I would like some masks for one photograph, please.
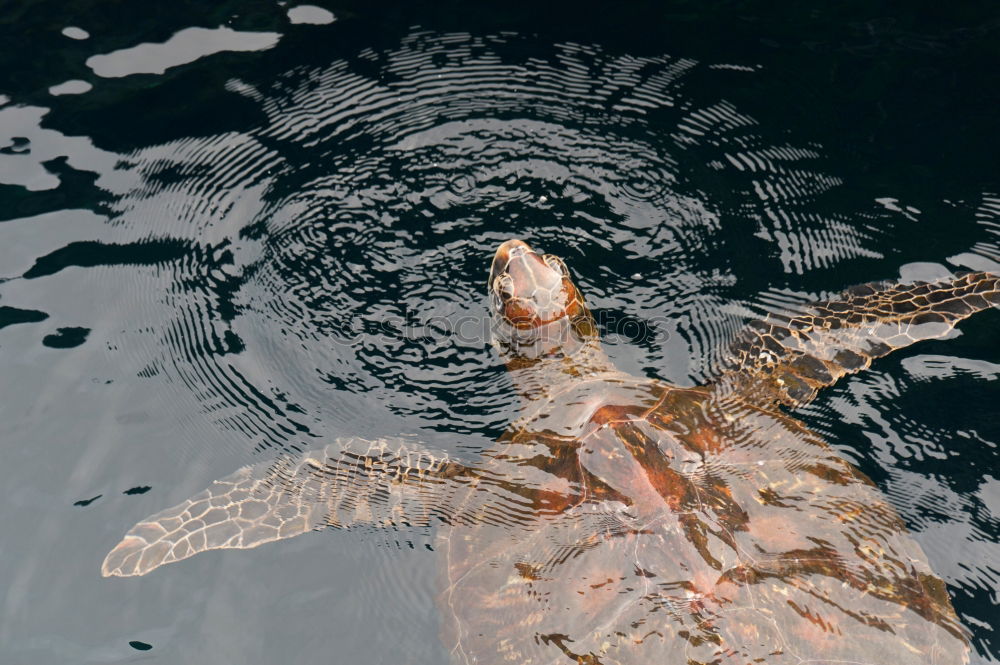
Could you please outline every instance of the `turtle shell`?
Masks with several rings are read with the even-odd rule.
[[[540,514],[531,528],[511,529],[500,515],[443,534],[445,589],[441,597],[445,643],[458,663],[542,665],[561,663],[645,664],[684,663],[801,663],[939,664],[967,662],[966,639],[942,584],[899,518],[866,476],[835,454],[819,436],[780,411],[750,406],[706,388],[679,389],[623,376],[576,386],[577,395],[557,394],[511,430],[490,457],[534,471],[534,490],[523,490],[524,508]]]

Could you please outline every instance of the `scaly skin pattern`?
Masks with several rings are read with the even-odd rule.
[[[918,341],[943,337],[951,332],[957,322],[983,309],[1000,305],[1000,277],[987,273],[963,273],[949,282],[897,284],[890,282],[865,284],[853,287],[837,298],[812,304],[800,311],[753,322],[737,338],[730,352],[730,370],[723,378],[723,383],[735,388],[748,400],[765,404],[777,400],[792,408],[808,403],[822,387],[830,386],[845,375],[866,369],[873,360]]]
[[[896,513],[866,476],[835,454],[819,436],[779,408],[805,405],[818,391],[895,349],[950,333],[957,321],[1000,302],[1000,277],[975,272],[933,283],[876,283],[855,287],[837,297],[753,322],[736,339],[716,382],[703,387],[680,388],[618,372],[601,350],[596,325],[562,261],[512,239],[496,250],[488,285],[494,320],[494,342],[524,403],[521,418],[476,462],[462,462],[405,439],[342,438],[319,450],[242,469],[197,496],[138,523],[105,559],[104,575],[140,575],[208,549],[248,548],[326,527],[440,526],[442,639],[454,663],[464,665],[650,664],[959,664],[968,662],[967,634],[952,609],[946,590]]]

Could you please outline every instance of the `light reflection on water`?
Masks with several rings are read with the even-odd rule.
[[[67,171],[94,173],[94,214],[69,209],[3,223],[0,230],[0,287],[6,319],[25,323],[2,331],[7,349],[32,348],[61,328],[86,327],[87,362],[65,372],[115,380],[123,409],[98,401],[73,416],[83,422],[103,412],[149,425],[109,436],[110,424],[85,430],[79,464],[66,486],[89,497],[111,487],[92,507],[105,523],[87,559],[55,559],[84,576],[126,525],[205,486],[206,480],[281,450],[313,448],[332,436],[412,433],[469,456],[487,445],[517,411],[511,385],[483,336],[450,334],[462,317],[486,320],[484,284],[493,247],[512,235],[566,258],[593,308],[647,324],[651,334],[610,344],[609,353],[622,369],[688,386],[703,381],[747,316],[902,271],[894,246],[924,214],[901,197],[861,201],[841,193],[853,184],[817,141],[783,130],[779,118],[754,117],[726,98],[736,78],[766,76],[758,67],[669,56],[631,56],[576,42],[552,45],[513,33],[475,35],[415,29],[392,48],[366,49],[326,65],[296,65],[271,80],[226,79],[224,88],[256,105],[263,119],[255,126],[114,151],[95,146],[89,138],[44,127],[45,108],[7,103],[0,111],[0,182],[32,191],[57,191],[66,176],[48,164],[62,157]],[[806,412],[846,455],[875,477],[927,549],[935,568],[952,586],[959,611],[977,635],[983,659],[992,648],[997,580],[997,423],[986,404],[938,427],[895,406],[932,389],[937,394],[985,392],[996,375],[989,316],[961,357],[953,339],[846,382]],[[408,609],[425,613],[433,596],[430,561],[401,562],[428,541],[425,533],[385,537],[375,532],[353,541],[344,534],[316,538],[309,557],[359,548],[375,571],[353,594],[369,616],[397,625]],[[948,254],[927,246],[921,260],[983,270],[999,261],[1000,199],[987,191],[978,201],[944,203],[956,218],[978,226],[970,245]],[[25,587],[7,606],[8,631],[38,634],[39,615],[25,600],[44,577],[30,562],[15,558],[7,571]],[[200,596],[202,618],[221,632],[231,622],[267,632],[269,613],[243,617],[221,607],[239,593],[218,589]],[[141,607],[140,593],[171,603],[163,580],[137,590],[118,585],[105,592],[129,607]],[[950,476],[937,466],[956,456],[974,461],[976,483]],[[185,618],[147,642],[188,641],[199,618]],[[110,497],[134,484],[164,485],[138,502]],[[32,541],[47,550],[62,542],[57,520]],[[12,422],[19,443],[27,441],[38,414]],[[433,627],[417,661],[435,662]],[[52,401],[64,400],[56,374],[46,374]],[[174,466],[173,484],[145,459]],[[284,611],[299,616],[299,606],[283,598]],[[94,662],[114,659],[92,645]],[[333,601],[302,605],[324,613]],[[26,495],[60,507],[64,499]],[[7,359],[19,375],[33,370]],[[9,415],[22,412],[12,396]],[[32,311],[50,316],[32,324]]]

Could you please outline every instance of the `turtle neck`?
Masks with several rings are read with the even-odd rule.
[[[603,350],[592,319],[587,312],[585,321],[568,325],[564,322],[557,343],[548,345],[548,349],[540,352],[537,345],[515,344],[509,341],[498,341],[501,352],[505,357],[508,371],[523,402],[526,410],[535,402],[548,399],[553,394],[564,391],[576,383],[587,380],[601,374],[613,374],[619,372]]]

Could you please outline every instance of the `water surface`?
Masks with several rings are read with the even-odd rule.
[[[206,554],[138,579],[101,579],[101,558],[136,520],[181,500],[244,464],[322,445],[332,437],[408,434],[459,456],[475,457],[517,412],[509,382],[485,335],[485,280],[494,246],[515,235],[565,258],[590,303],[613,328],[608,350],[621,369],[683,385],[702,383],[740,325],[755,314],[880,278],[928,279],[959,269],[995,269],[1000,261],[1000,140],[995,130],[998,17],[988,11],[865,6],[827,14],[709,6],[545,12],[535,8],[474,11],[457,6],[223,4],[209,11],[194,4],[139,11],[128,5],[33,3],[0,18],[0,320],[2,492],[0,659],[12,663],[63,662],[443,662],[434,605],[436,561],[431,531],[328,531],[254,550]],[[974,638],[975,663],[999,661],[1000,463],[1000,315],[993,310],[966,321],[956,338],[912,346],[828,391],[801,415],[879,484],[922,544]]]

